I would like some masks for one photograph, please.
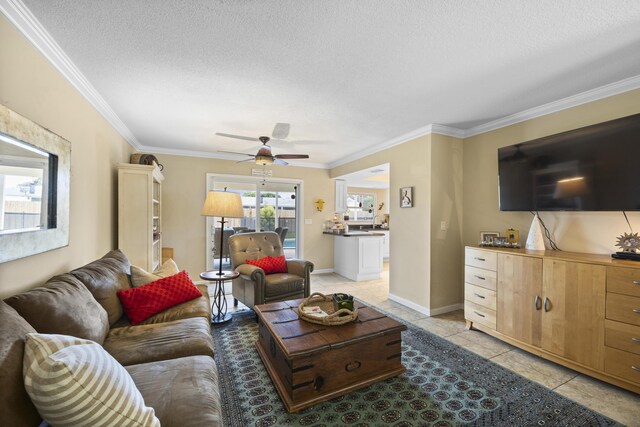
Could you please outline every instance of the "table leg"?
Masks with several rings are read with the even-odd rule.
[[[216,281],[213,299],[212,312],[212,324],[219,324],[227,322],[233,319],[232,318],[231,315],[227,313],[227,304],[224,291],[224,281]]]

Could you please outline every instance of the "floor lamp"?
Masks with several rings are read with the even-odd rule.
[[[224,293],[224,282],[233,278],[238,277],[238,273],[229,271],[222,271],[224,234],[224,230],[225,218],[243,218],[244,212],[240,195],[236,193],[228,192],[224,191],[209,191],[201,211],[201,215],[205,216],[220,217],[220,240],[218,248],[219,258],[219,266],[218,271],[213,271],[202,273],[200,277],[205,280],[214,281],[216,285],[213,300],[214,310],[212,321],[214,323],[221,323],[231,320],[231,316],[226,314],[227,308],[226,299]]]

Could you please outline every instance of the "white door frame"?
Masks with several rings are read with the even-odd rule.
[[[304,212],[304,194],[303,189],[304,180],[299,179],[275,178],[269,177],[266,182],[291,184],[297,186],[296,205],[296,244],[297,258],[304,259],[304,228],[303,224]],[[216,181],[225,181],[244,183],[260,184],[265,178],[259,177],[240,175],[213,173],[207,173],[205,184],[206,191],[202,200],[206,199],[207,192],[213,190]],[[205,230],[205,263],[206,269],[213,269],[212,241],[209,237],[208,232],[213,224],[214,217],[206,217]]]

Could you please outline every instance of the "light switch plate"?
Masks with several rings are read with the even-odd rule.
[[[312,219],[305,219],[305,225],[312,225],[313,221],[312,223]]]
[[[440,224],[440,229],[444,231],[446,231],[446,221],[441,221]]]

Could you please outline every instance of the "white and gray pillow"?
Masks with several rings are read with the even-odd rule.
[[[96,342],[63,335],[29,333],[26,337],[23,370],[25,388],[41,416],[51,425],[80,426],[128,426],[153,427],[160,426],[153,409],[146,406],[144,400],[127,371]]]

